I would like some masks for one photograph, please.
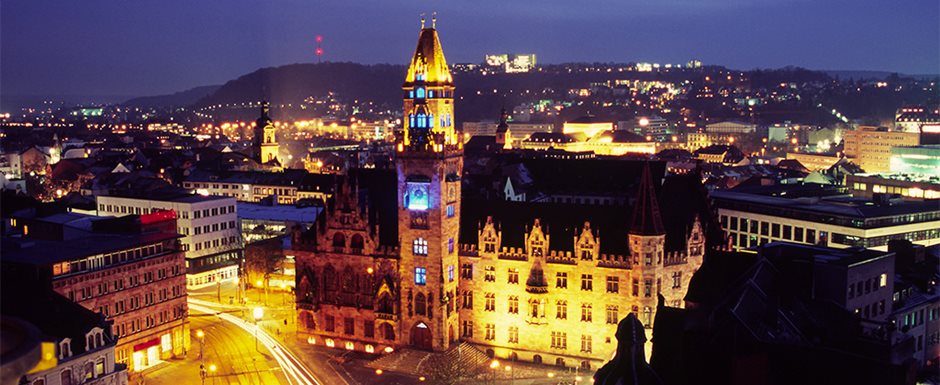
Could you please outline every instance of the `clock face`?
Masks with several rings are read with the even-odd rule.
[[[408,191],[409,197],[406,203],[409,210],[425,210],[429,208],[429,198],[428,193],[429,187],[429,183],[408,183]]]

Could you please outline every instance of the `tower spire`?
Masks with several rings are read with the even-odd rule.
[[[426,13],[421,12],[423,13],[420,14],[421,18],[421,29],[425,29],[425,19]]]
[[[433,12],[432,13],[432,29],[436,29],[436,11],[435,11]]]
[[[645,162],[642,174],[634,208],[631,227],[630,234],[643,235],[660,235],[665,234],[664,228],[661,217],[655,190],[651,175],[649,162]]]

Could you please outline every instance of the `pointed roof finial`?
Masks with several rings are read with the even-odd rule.
[[[425,29],[425,19],[426,13],[421,12],[423,13],[420,14],[421,18],[421,29]]]
[[[436,29],[436,11],[435,11],[433,12],[432,13],[432,29]]]

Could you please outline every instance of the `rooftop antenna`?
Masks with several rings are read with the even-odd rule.
[[[323,50],[321,46],[322,40],[323,40],[321,35],[316,35],[315,39],[317,46],[315,52],[316,55],[318,60],[318,64],[321,63],[322,56],[323,52]]]
[[[425,19],[426,13],[421,12],[423,13],[420,14],[421,18],[421,29],[424,29],[425,27]]]

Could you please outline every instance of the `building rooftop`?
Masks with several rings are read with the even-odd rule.
[[[711,196],[719,202],[743,202],[777,208],[799,210],[809,212],[844,216],[864,219],[900,215],[927,213],[935,213],[940,214],[940,205],[936,200],[914,201],[900,201],[883,204],[878,204],[868,200],[841,196],[829,197],[813,197],[792,199],[776,196],[769,196],[733,191],[712,191]],[[940,219],[939,215],[931,220]]]
[[[75,238],[64,241],[37,240],[33,239],[13,237],[4,237],[0,242],[3,252],[0,258],[3,262],[13,262],[42,265],[49,265],[61,262],[76,260],[99,254],[123,250],[137,246],[148,245],[181,237],[177,234],[154,232],[156,233],[133,234],[107,234],[89,233],[85,236]]]
[[[842,195],[826,196],[806,196],[790,198],[783,195],[772,196],[738,191],[717,190],[710,193],[719,208],[751,212],[858,228],[873,228],[940,220],[940,203],[936,200],[911,201],[901,200],[893,200],[879,203],[870,200]]]
[[[818,246],[775,241],[767,244],[762,247],[762,252],[780,256],[788,256],[811,257],[816,263],[838,265],[847,267],[880,259],[890,256],[892,253],[868,249],[856,248],[850,248],[840,249]]]
[[[185,192],[171,192],[167,193],[144,194],[124,193],[120,193],[105,195],[101,196],[137,199],[145,200],[184,203],[196,203],[223,200],[234,200],[233,197],[205,195],[201,195]]]
[[[242,219],[284,221],[311,223],[315,222],[323,208],[313,206],[303,207],[299,207],[292,205],[264,205],[256,203],[238,202],[237,207],[238,217]]]

